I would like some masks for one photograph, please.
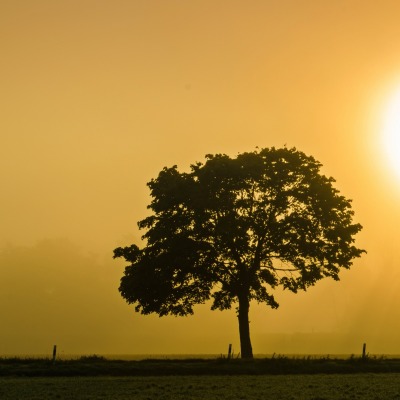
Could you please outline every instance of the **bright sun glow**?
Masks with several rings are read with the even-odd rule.
[[[398,91],[389,101],[386,113],[384,120],[383,143],[386,154],[387,159],[390,165],[395,168],[396,173],[400,176],[400,91]]]

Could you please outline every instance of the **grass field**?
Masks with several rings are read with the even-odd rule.
[[[266,400],[270,399],[289,400],[348,400],[359,399],[372,400],[383,399],[387,400],[400,399],[400,373],[386,374],[382,374],[312,375],[215,376],[180,376],[136,377],[0,377],[0,399],[5,400],[25,399],[38,400],[62,399],[87,400],[120,399],[151,400],[155,399],[166,400],[216,399],[221,400]]]
[[[249,360],[235,359],[231,360],[223,359],[152,359],[137,361],[112,360],[97,356],[90,356],[77,359],[63,360],[57,360],[53,363],[51,359],[23,358],[0,358],[0,377],[88,377],[111,376],[116,377],[137,376],[169,376],[238,375],[273,375],[338,374],[373,373],[400,373],[400,358],[389,359],[383,358],[359,358],[353,357],[345,359],[325,357],[319,358],[308,357],[292,358],[280,356],[270,358]]]

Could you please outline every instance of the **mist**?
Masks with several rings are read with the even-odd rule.
[[[254,1],[250,4],[222,1],[160,2],[118,1],[59,1],[41,0],[22,5],[17,1],[0,2],[0,24],[3,35],[1,72],[0,171],[1,190],[0,205],[0,354],[49,354],[56,343],[61,354],[225,354],[229,343],[239,350],[239,337],[235,311],[210,311],[210,304],[197,306],[193,316],[181,318],[138,315],[120,296],[118,288],[125,264],[112,258],[114,248],[135,243],[140,245],[142,233],[135,224],[148,215],[149,191],[146,185],[163,167],[177,164],[180,170],[187,170],[192,163],[203,161],[206,154],[225,153],[231,156],[263,147],[295,147],[323,163],[322,173],[337,179],[335,185],[342,195],[353,200],[354,221],[364,226],[355,243],[368,251],[347,271],[342,271],[340,282],[322,281],[304,293],[275,292],[280,307],[276,310],[252,303],[250,329],[255,354],[290,353],[360,353],[364,342],[371,354],[400,354],[400,345],[396,340],[399,330],[399,277],[400,175],[389,165],[382,141],[382,128],[387,100],[400,90],[400,45],[399,5],[392,1],[359,5],[347,2],[283,1]]]
[[[133,307],[125,304],[118,292],[119,281],[123,271],[123,263],[104,256],[87,252],[79,246],[66,239],[47,239],[29,247],[8,245],[0,252],[0,313],[2,317],[0,354],[50,354],[53,344],[57,344],[61,355],[88,354],[220,354],[226,351],[228,343],[233,343],[235,349],[240,349],[235,311],[210,311],[211,303],[195,307],[195,316],[183,317],[171,317],[143,316],[134,312]],[[295,294],[277,291],[276,296],[281,306],[276,310],[252,303],[251,316],[251,330],[255,351],[259,354],[356,354],[361,351],[362,343],[367,342],[369,351],[376,354],[392,354],[400,352],[400,347],[397,342],[398,320],[394,317],[400,303],[397,288],[398,276],[387,271],[393,271],[388,261],[386,274],[382,270],[376,278],[375,271],[364,264],[344,273],[340,282],[326,281],[321,282],[307,292]],[[377,296],[382,290],[385,286],[385,296]]]

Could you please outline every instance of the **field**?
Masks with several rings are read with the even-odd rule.
[[[17,399],[44,400],[56,399],[93,400],[114,399],[125,400],[151,400],[155,399],[166,400],[216,399],[221,400],[266,400],[270,399],[291,400],[348,400],[359,399],[372,400],[383,399],[387,400],[400,399],[400,374],[396,373],[378,374],[366,374],[296,375],[226,376],[179,376],[115,377],[0,377],[0,399],[5,400]]]
[[[291,400],[348,400],[359,399],[372,400],[383,399],[387,400],[400,399],[400,358],[389,359],[372,357],[343,359],[326,357],[321,358],[305,357],[276,357],[250,360],[204,359],[152,359],[136,361],[112,360],[97,356],[91,356],[68,360],[57,360],[30,358],[0,358],[0,400],[18,399],[47,400],[54,399],[101,400],[105,399],[166,400],[216,399],[221,400],[266,400],[270,399]]]
[[[220,359],[166,359],[126,360],[107,359],[103,357],[94,355],[82,357],[78,359],[57,360],[53,363],[51,359],[41,358],[0,358],[0,377],[88,377],[111,376],[116,377],[137,376],[198,376],[211,375],[215,376],[230,375],[273,375],[338,374],[373,373],[400,373],[400,358],[368,357],[364,358],[352,357],[347,359],[324,357],[292,357],[276,356],[269,358],[248,360],[219,358]]]

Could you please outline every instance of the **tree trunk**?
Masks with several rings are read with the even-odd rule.
[[[240,338],[241,352],[241,358],[248,359],[252,359],[253,357],[252,344],[251,346],[249,323],[249,301],[246,295],[244,296],[239,296],[239,300],[238,317]]]

